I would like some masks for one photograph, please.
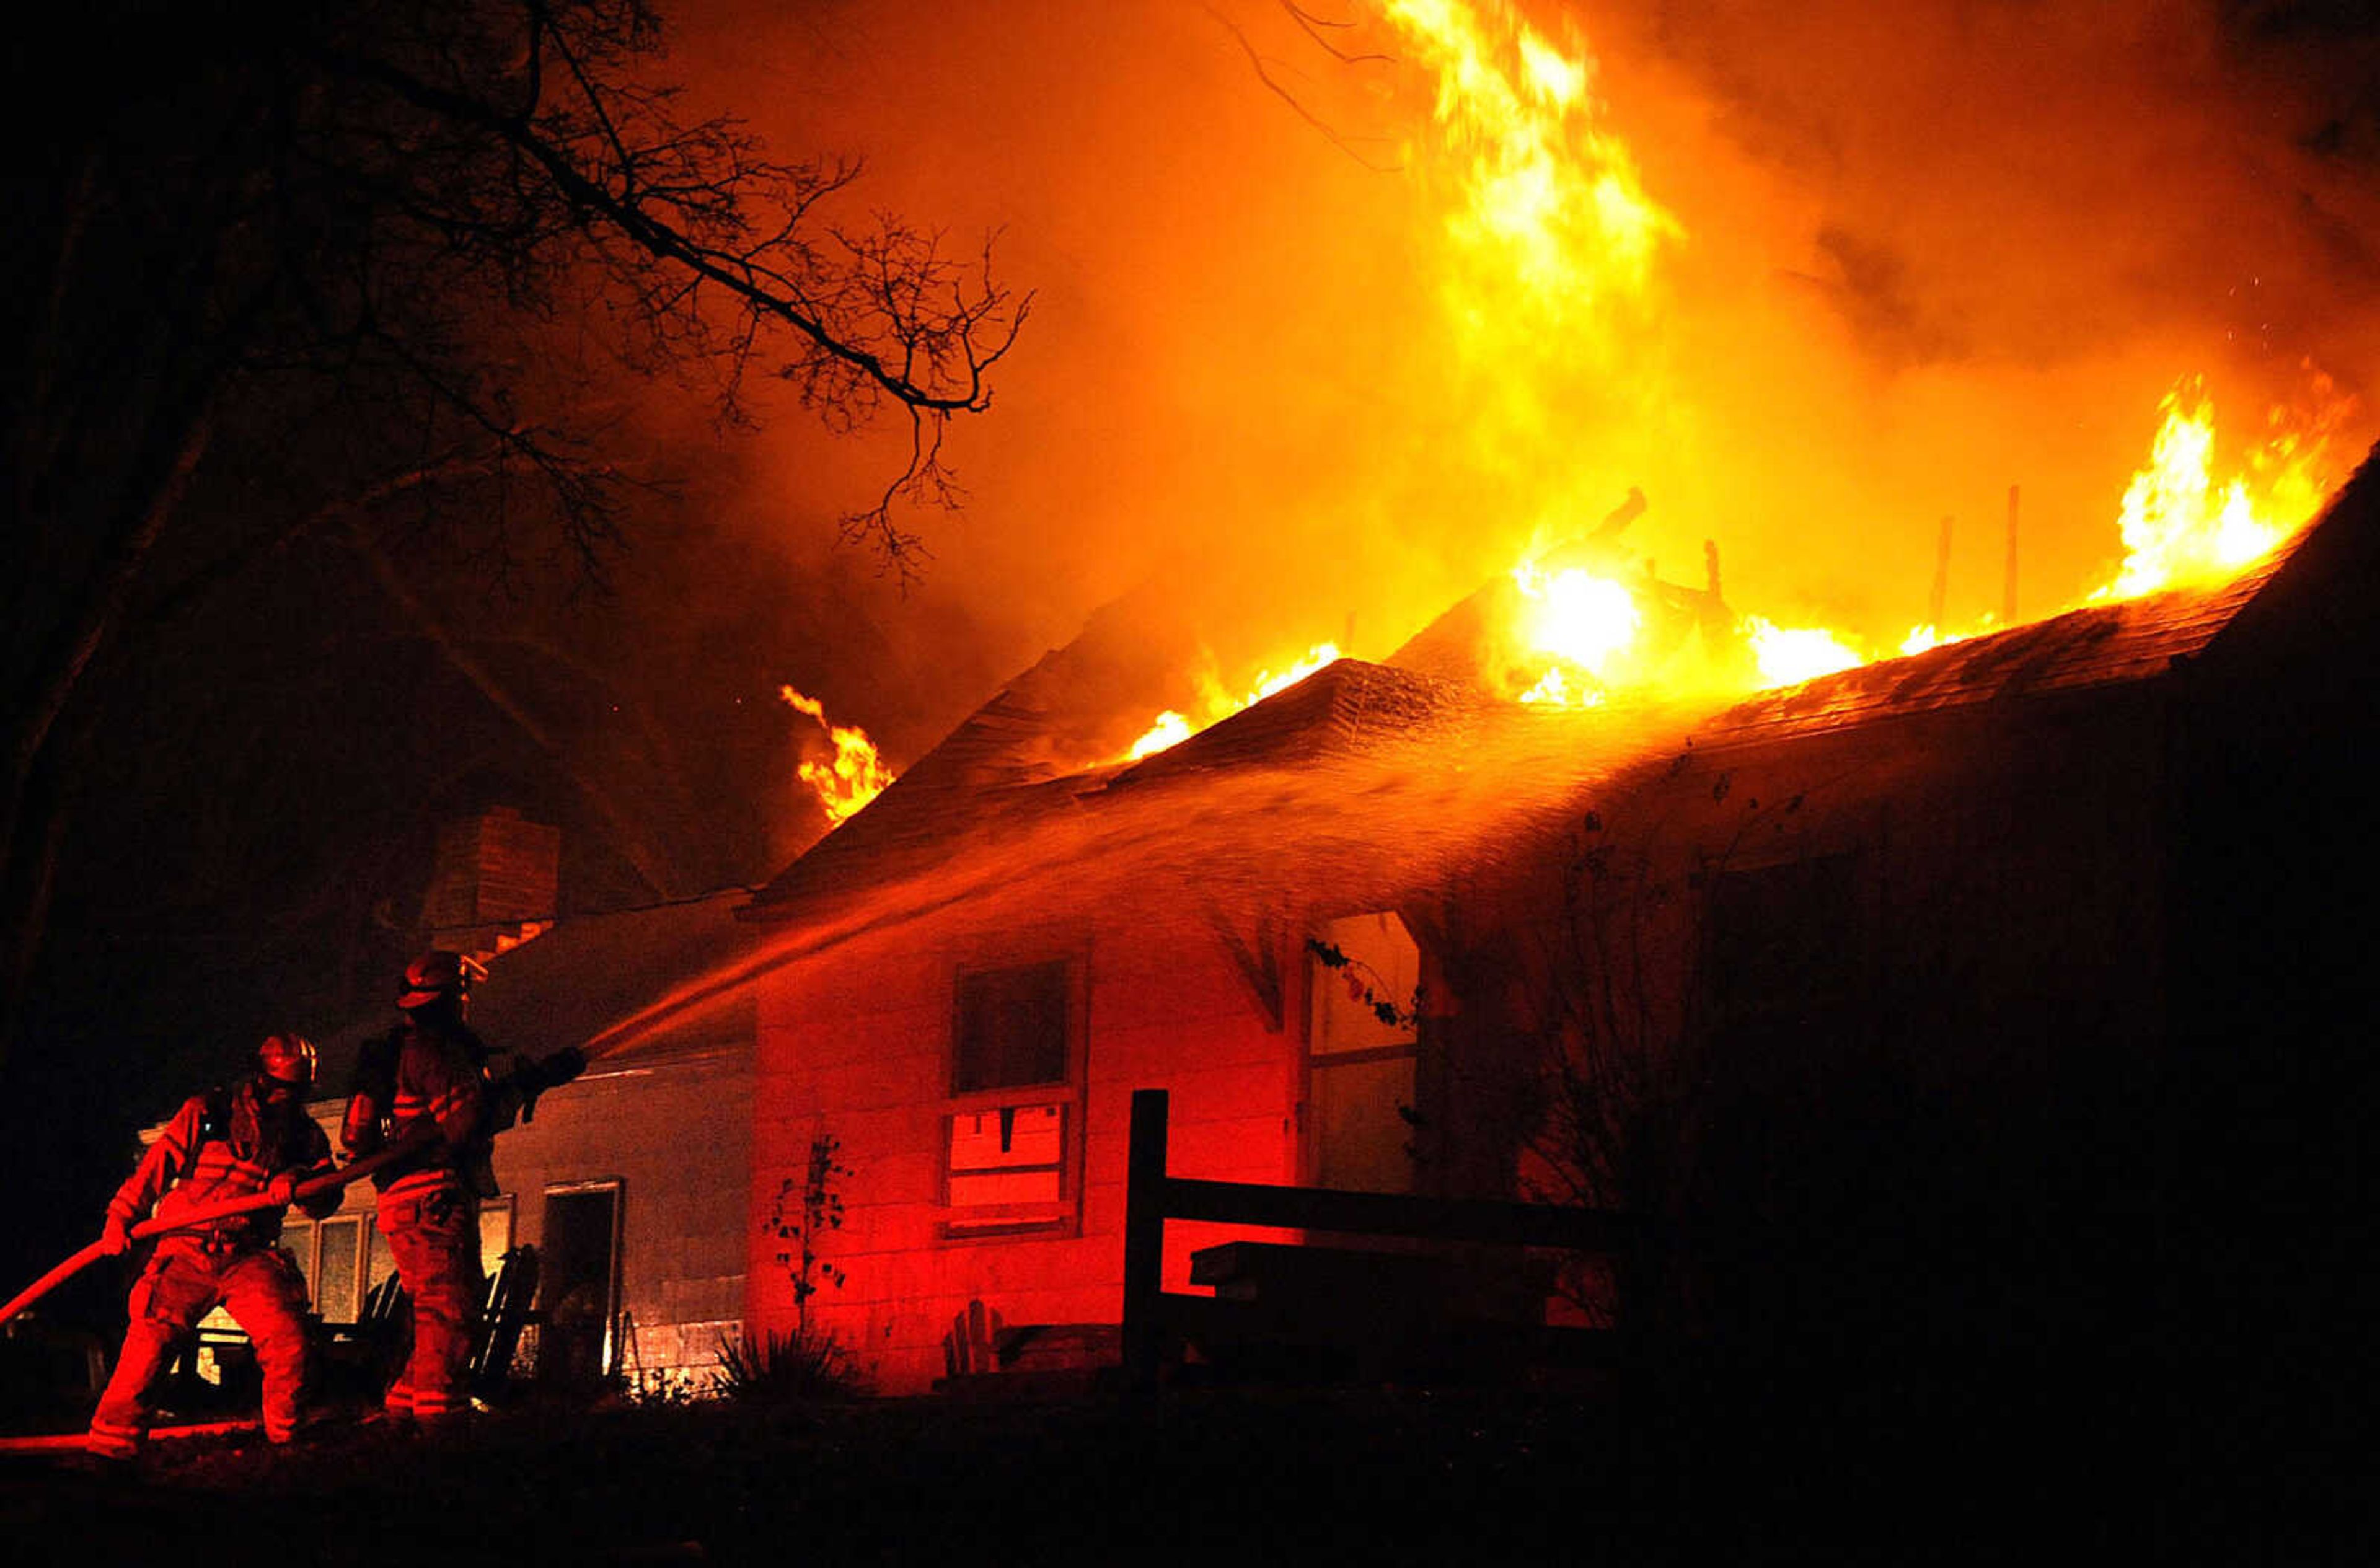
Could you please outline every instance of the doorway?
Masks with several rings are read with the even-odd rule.
[[[540,1323],[537,1373],[540,1381],[589,1385],[603,1379],[613,1368],[618,1310],[622,1183],[610,1180],[550,1186],[545,1190],[539,1274]]]
[[[1403,1193],[1415,1190],[1412,1113],[1415,1106],[1417,1039],[1415,1011],[1420,966],[1418,946],[1397,913],[1386,911],[1332,920],[1318,939],[1337,962],[1309,949],[1305,1166],[1309,1184],[1335,1189]]]

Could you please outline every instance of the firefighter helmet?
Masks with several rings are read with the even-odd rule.
[[[466,997],[473,981],[485,976],[484,967],[466,955],[443,950],[426,953],[407,966],[396,1006],[407,1010],[427,1006],[443,998],[459,1001]]]
[[[260,1073],[267,1078],[303,1088],[312,1086],[316,1076],[318,1055],[315,1046],[304,1037],[293,1032],[269,1035],[260,1044],[257,1054]]]

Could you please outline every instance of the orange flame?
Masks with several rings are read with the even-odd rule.
[[[2267,417],[2268,436],[2245,457],[2246,472],[2218,486],[2212,476],[2216,434],[2212,409],[2198,378],[2184,378],[2162,400],[2163,419],[2147,462],[2135,475],[2121,502],[2119,528],[2127,553],[2121,569],[2084,602],[2113,601],[2176,586],[2225,580],[2289,539],[2315,516],[2335,484],[2327,461],[2330,440],[2355,412],[2354,399],[2341,397],[2328,378],[2313,372],[2304,407],[2276,407]],[[1661,668],[1637,644],[1642,616],[1630,586],[1572,570],[1548,580],[1525,563],[1513,573],[1527,608],[1517,634],[1537,679],[1518,699],[1574,706],[1592,705],[1623,686],[1654,687],[1674,693],[1769,687],[1795,684],[1864,664],[1878,655],[1853,634],[1826,626],[1784,627],[1758,614],[1742,615],[1733,628],[1749,658],[1733,666],[1676,660]],[[1960,630],[1923,624],[1911,628],[1890,656],[1908,656],[2004,628],[1988,613]]]
[[[1582,45],[1566,52],[1539,34],[1503,0],[1388,0],[1383,13],[1402,37],[1413,59],[1436,76],[1435,115],[1446,148],[1460,163],[1461,198],[1447,220],[1450,235],[1485,268],[1484,275],[1455,283],[1457,316],[1483,328],[1510,315],[1474,297],[1482,283],[1499,299],[1515,279],[1539,312],[1556,318],[1643,292],[1658,246],[1684,233],[1675,219],[1645,194],[1626,145],[1600,126],[1601,106],[1591,91],[1597,66]]]
[[[2315,394],[2322,403],[2308,430],[2289,429],[2290,411],[2277,407],[2267,421],[2275,432],[2250,456],[2249,468],[2260,478],[2259,495],[2252,495],[2248,476],[2237,476],[2218,486],[2214,477],[2215,423],[2213,408],[2199,377],[2183,378],[2161,401],[2163,418],[2148,463],[2136,473],[2122,501],[2120,528],[2127,556],[2115,577],[2090,596],[2094,600],[2121,599],[2189,583],[2222,580],[2265,556],[2311,520],[2332,487],[2325,469],[2328,434],[2344,419],[2347,404],[2337,398],[2327,378],[2316,376]]]
[[[1744,617],[1740,627],[1752,651],[1758,676],[1757,684],[1761,688],[1791,685],[1867,663],[1868,656],[1842,635],[1826,627],[1783,628],[1763,616],[1753,614]]]
[[[1161,712],[1145,734],[1130,747],[1121,760],[1135,760],[1165,750],[1226,717],[1295,684],[1342,657],[1335,644],[1326,642],[1314,645],[1305,655],[1280,675],[1261,669],[1243,694],[1234,698],[1211,672],[1201,673],[1201,717],[1196,721],[1172,709]]]
[[[1532,611],[1525,637],[1531,647],[1576,665],[1602,683],[1609,684],[1634,643],[1644,619],[1625,584],[1575,567],[1548,577],[1525,562],[1512,570],[1513,580]]]
[[[1149,729],[1127,749],[1127,760],[1135,760],[1166,749],[1190,737],[1194,731],[1186,716],[1175,711],[1168,710],[1160,712]]]
[[[822,703],[784,684],[778,694],[787,705],[815,720],[827,734],[835,748],[832,762],[804,760],[797,765],[798,779],[813,792],[832,826],[837,826],[870,803],[896,776],[882,762],[875,745],[862,728],[832,724],[827,718]]]

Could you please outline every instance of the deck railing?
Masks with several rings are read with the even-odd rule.
[[[1141,1088],[1133,1094],[1129,1139],[1124,1245],[1123,1362],[1129,1379],[1144,1386],[1155,1380],[1168,1338],[1217,1305],[1208,1297],[1165,1292],[1161,1285],[1164,1225],[1171,1219],[1351,1234],[1562,1249],[1613,1256],[1629,1253],[1644,1240],[1641,1226],[1629,1216],[1582,1208],[1490,1200],[1472,1200],[1217,1181],[1172,1176],[1168,1173],[1169,1092]]]

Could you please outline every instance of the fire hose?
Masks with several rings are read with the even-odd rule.
[[[271,1195],[261,1193],[200,1207],[170,1219],[151,1219],[130,1228],[129,1235],[138,1240],[281,1206]],[[67,1280],[111,1252],[105,1238],[92,1242],[61,1262],[0,1307],[0,1324],[4,1324]],[[407,1141],[358,1160],[334,1173],[297,1185],[291,1201],[296,1202],[344,1187],[416,1151],[420,1145]]]
[[[404,1137],[329,1173],[298,1184],[288,1202],[295,1203],[343,1188],[419,1151],[437,1140],[436,1124],[424,1121]],[[527,1120],[540,1093],[575,1078],[587,1066],[587,1058],[576,1050],[566,1050],[528,1064],[491,1087],[499,1093],[517,1094],[522,1120]],[[218,1221],[284,1206],[268,1194],[261,1193],[200,1207],[168,1219],[150,1219],[130,1228],[129,1235],[136,1240],[209,1224]],[[68,1257],[0,1307],[1,1326],[93,1262],[112,1254],[104,1236]]]

